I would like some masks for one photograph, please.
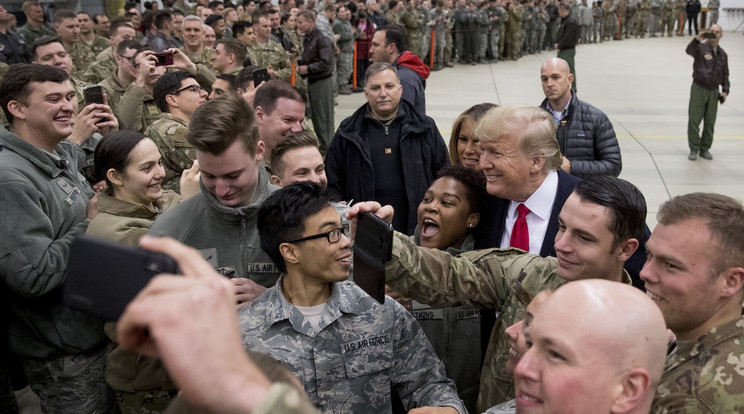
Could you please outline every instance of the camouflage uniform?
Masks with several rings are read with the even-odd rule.
[[[81,44],[89,48],[93,54],[96,58],[102,52],[111,46],[110,41],[107,39],[96,34],[93,41],[90,45],[81,40]]]
[[[669,38],[673,36],[675,16],[675,6],[673,0],[666,0],[663,6],[663,15],[661,31],[661,35],[663,38],[664,30],[666,29]]]
[[[248,53],[252,64],[264,68],[271,66],[277,73],[277,78],[289,82],[291,74],[291,64],[284,48],[278,43],[269,39],[266,44],[259,44],[257,40],[252,46],[247,47]]]
[[[151,125],[160,118],[160,111],[154,101],[153,97],[149,92],[132,82],[125,91],[115,113],[120,121],[120,128],[143,132]]]
[[[714,328],[708,333],[678,346],[667,358],[661,380],[658,386],[650,412],[655,414],[670,413],[744,413],[744,315],[735,320]]]
[[[419,248],[405,236],[395,232],[392,260],[386,265],[386,283],[394,290],[406,297],[439,307],[462,304],[482,309],[496,310],[499,315],[490,336],[480,380],[480,390],[476,412],[482,412],[498,403],[514,398],[514,386],[511,373],[507,372],[505,367],[510,349],[505,329],[523,319],[527,306],[537,293],[547,288],[554,288],[566,282],[556,274],[557,259],[553,257],[545,258],[529,254],[517,249],[487,249],[463,253],[455,257],[446,252],[433,249]],[[630,276],[624,271],[624,282],[631,284]]]
[[[544,44],[547,30],[547,25],[549,22],[549,17],[547,13],[544,8],[541,4],[540,6],[536,6],[537,10],[537,20],[536,37],[534,47],[535,52],[537,53],[541,52]]]
[[[517,60],[522,56],[521,46],[522,40],[521,35],[522,29],[521,29],[524,10],[520,4],[516,3],[511,3],[509,10],[509,18],[507,30],[507,41],[509,53],[508,54],[509,58],[513,60]]]
[[[593,43],[602,42],[602,26],[604,13],[604,9],[596,3],[595,3],[592,9],[593,15]],[[626,21],[625,27],[627,27],[627,23]]]
[[[30,52],[31,47],[35,41],[42,37],[47,36],[56,36],[57,34],[53,27],[43,22],[38,30],[33,28],[28,22],[22,26],[18,29],[18,33],[22,35],[26,45]]]
[[[676,31],[678,36],[682,36],[683,34],[684,23],[687,19],[686,12],[686,0],[675,0],[675,18],[677,30]]]
[[[180,178],[183,171],[190,168],[196,158],[196,149],[186,140],[186,136],[189,130],[187,122],[168,113],[161,113],[159,119],[147,128],[144,134],[153,140],[157,146],[162,156],[162,160],[166,175],[162,182],[162,188],[165,190],[171,190],[180,193]]]
[[[420,327],[404,308],[388,296],[382,305],[362,291],[357,285],[349,281],[332,284],[332,291],[321,316],[319,329],[313,328],[300,311],[286,300],[281,290],[282,276],[275,285],[239,312],[244,346],[252,351],[267,354],[283,362],[299,379],[312,402],[321,409],[332,413],[391,412],[391,388],[397,392],[406,408],[411,409],[417,406],[451,406],[461,413],[467,413],[450,379],[446,379],[444,367],[438,359]]]
[[[489,35],[489,48],[490,56],[493,61],[498,61],[501,55],[500,50],[500,45],[504,46],[501,37],[503,31],[504,23],[504,12],[502,8],[492,4],[488,9],[489,19],[491,22],[491,29]]]
[[[432,249],[418,248],[406,236],[396,233],[394,238],[393,257],[386,267],[386,282],[394,290],[407,297],[438,307],[464,304],[472,307],[499,311],[499,316],[492,330],[481,373],[480,390],[476,412],[482,412],[493,405],[513,398],[514,390],[512,375],[504,369],[509,351],[508,338],[505,333],[507,327],[523,318],[527,306],[535,295],[545,288],[559,285],[565,282],[556,274],[557,262],[555,258],[545,258],[527,254],[520,250],[512,249],[501,250],[493,249],[467,252],[455,257],[446,252]]]
[[[512,399],[506,402],[502,403],[490,408],[483,413],[485,414],[514,414],[516,411],[516,401]]]
[[[615,25],[615,31],[613,35],[616,38],[622,38],[622,34],[629,22],[627,12],[629,5],[627,0],[618,0],[616,6],[616,17],[617,21]]]
[[[191,6],[190,6],[184,2],[185,3],[175,3],[172,5],[172,9],[176,9],[182,11],[186,16],[195,14],[195,7]]]
[[[435,32],[434,58],[435,68],[444,66],[445,62],[449,62],[450,57],[445,57],[446,48],[447,28],[448,11],[442,8],[438,9],[434,8],[429,13],[430,18],[436,22],[432,28]]]
[[[122,84],[118,78],[116,72],[105,79],[99,83],[102,87],[106,93],[108,97],[108,104],[111,109],[116,113],[119,105],[128,85]]]
[[[484,7],[476,11],[476,21],[478,25],[478,50],[477,50],[474,58],[477,58],[480,63],[485,63],[486,59],[486,54],[488,46],[488,41],[489,33],[491,30],[491,22],[487,11]]]
[[[86,80],[93,84],[98,83],[107,78],[111,75],[117,73],[118,65],[114,56],[112,47],[108,47],[98,54],[94,63],[88,67],[85,73]]]
[[[396,11],[392,10],[388,10],[384,15],[386,20],[388,24],[392,25],[393,24],[401,24],[401,14],[398,14]]]
[[[628,4],[626,10],[626,14],[624,17],[625,22],[622,27],[623,31],[620,35],[627,39],[632,35],[634,35],[635,25],[635,19],[636,21],[635,15],[637,11],[637,5],[632,4]]]
[[[204,47],[201,52],[191,53],[186,50],[186,46],[182,46],[177,49],[182,52],[196,65],[203,65],[213,72],[214,72],[214,68],[211,66],[214,61],[214,57],[217,53],[217,51],[210,47]]]
[[[305,395],[292,385],[282,382],[274,382],[264,395],[264,399],[260,406],[253,408],[251,414],[320,414]],[[209,414],[210,411],[199,409],[189,404],[184,396],[180,396],[175,398],[171,404],[165,412],[167,414],[181,414],[185,413],[194,414]]]
[[[79,41],[71,48],[73,49],[67,51],[72,60],[73,66],[71,73],[71,77],[85,81],[87,80],[85,73],[87,69],[95,60],[95,56],[89,47],[80,41]]]
[[[532,36],[533,30],[533,12],[532,7],[528,4],[523,5],[521,32],[521,49],[523,54],[531,54],[530,45],[530,41]]]
[[[606,0],[602,2],[602,7],[604,11],[604,29],[603,40],[611,40],[615,36],[617,27],[617,18],[615,12],[615,8],[613,2],[614,1]]]
[[[409,50],[421,59],[425,59],[426,53],[422,49],[423,38],[426,26],[426,19],[424,14],[416,7],[410,4],[406,9],[401,18],[402,23],[406,29],[408,36],[408,40]]]
[[[350,82],[350,78],[353,70],[353,61],[354,41],[355,39],[350,21],[338,18],[334,19],[333,26],[334,33],[340,36],[336,43],[339,51],[336,61],[337,79],[337,86],[339,93],[346,93],[351,94],[352,92],[349,86]],[[290,81],[288,77],[285,81]]]
[[[446,25],[444,33],[445,35],[444,58],[444,66],[449,67],[453,66],[451,62],[453,57],[452,55],[454,43],[453,40],[453,33],[452,33],[455,23],[454,17],[450,10],[445,9]]]
[[[637,5],[636,22],[637,20],[636,31],[636,37],[645,38],[645,36],[649,20],[649,10],[650,6],[648,0],[641,0]]]

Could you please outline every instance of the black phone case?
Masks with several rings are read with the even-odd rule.
[[[63,288],[63,300],[67,305],[83,310],[110,321],[117,321],[128,304],[155,275],[162,273],[177,273],[177,264],[172,258],[164,254],[127,247],[90,237],[83,236],[74,240],[71,247],[66,278]]]
[[[354,254],[353,267],[354,282],[366,292],[380,303],[384,303],[385,289],[385,265],[392,255],[393,229],[391,225],[371,213],[363,213],[359,215],[354,242]]]
[[[102,87],[99,85],[94,85],[84,88],[84,95],[85,105],[87,106],[91,104],[104,104],[103,91]]]

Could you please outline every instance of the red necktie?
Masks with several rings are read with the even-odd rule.
[[[511,235],[510,243],[510,247],[515,247],[529,252],[529,235],[526,216],[530,211],[524,204],[520,204],[517,206],[518,216],[514,224]]]

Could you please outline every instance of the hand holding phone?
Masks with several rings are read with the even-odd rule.
[[[169,256],[136,248],[127,247],[91,237],[83,236],[74,240],[71,246],[66,279],[63,288],[63,300],[67,305],[86,311],[109,321],[117,321],[129,302],[145,287],[152,277],[161,273],[177,273],[178,268],[176,262]]]

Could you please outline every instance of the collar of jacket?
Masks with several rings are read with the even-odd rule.
[[[236,222],[243,220],[253,220],[257,215],[259,209],[262,203],[272,191],[278,188],[269,183],[269,177],[265,169],[259,163],[258,167],[258,177],[256,189],[250,204],[246,206],[236,207],[228,207],[221,204],[213,193],[206,188],[200,179],[200,183],[201,193],[211,214],[216,215],[227,221]]]
[[[122,200],[113,197],[111,188],[99,194],[98,201],[99,212],[120,216],[133,218],[154,219],[164,211],[174,206],[180,202],[180,196],[176,193],[172,191],[164,190],[161,199],[153,203],[155,208],[151,209],[146,206],[141,204],[137,204]]]
[[[263,296],[263,300],[267,301],[266,314],[267,325],[270,326],[284,320],[289,320],[298,332],[306,333],[303,328],[309,327],[309,323],[303,326],[302,322],[305,318],[300,311],[286,299],[281,290],[282,283],[286,275],[282,274],[275,284],[270,290],[268,294]],[[349,290],[344,284],[349,282],[343,282],[331,283],[331,295],[326,302],[326,309],[323,314],[320,330],[329,325],[344,314],[353,314],[357,315],[360,311],[351,304],[358,302],[357,298]]]
[[[572,90],[571,93],[572,95],[570,100],[568,106],[565,119],[571,119],[572,115],[575,108],[580,102],[575,91]],[[548,104],[548,98],[546,97],[539,106],[550,113],[550,109]]]
[[[59,151],[56,156],[38,148],[27,142],[8,130],[9,125],[3,125],[0,130],[0,151],[8,149],[14,152],[27,160],[52,178],[59,176],[68,168],[69,161],[62,158]]]
[[[744,315],[736,319],[719,326],[715,327],[709,332],[695,339],[687,341],[670,355],[668,355],[664,371],[667,372],[673,369],[688,360],[696,358],[698,355],[715,350],[718,345],[733,338],[741,336],[744,328]]]
[[[339,136],[356,142],[361,144],[361,140],[360,131],[364,130],[363,124],[369,122],[380,122],[371,116],[370,104],[366,103],[353,114],[342,122],[339,126],[338,130]],[[427,123],[424,116],[415,111],[412,106],[408,102],[401,98],[398,111],[394,122],[405,120],[401,128],[401,140],[409,133],[420,133],[425,131],[427,127]]]

